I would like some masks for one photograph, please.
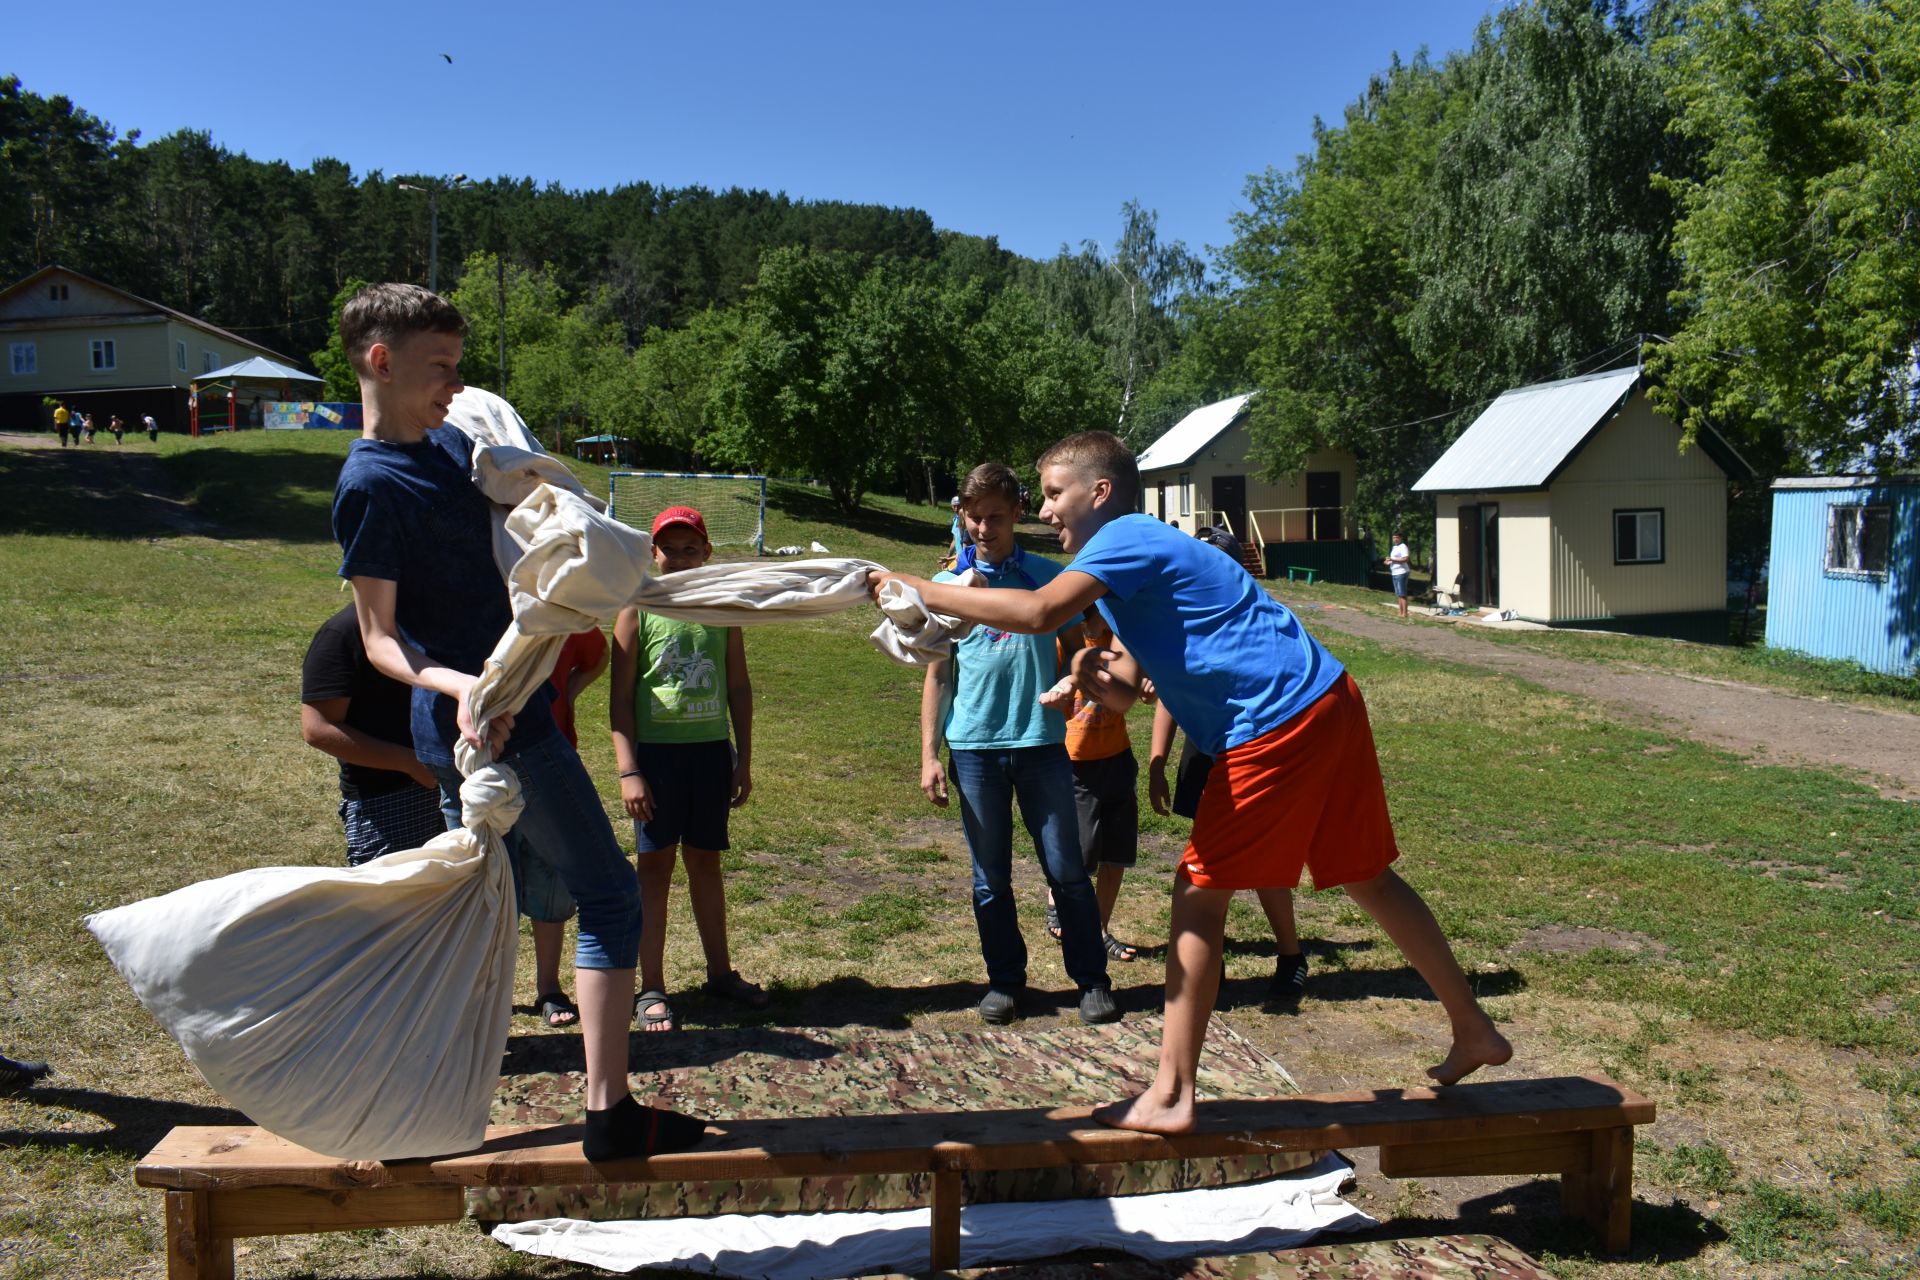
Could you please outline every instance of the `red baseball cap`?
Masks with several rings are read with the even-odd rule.
[[[685,506],[674,506],[660,512],[652,525],[651,536],[657,538],[666,528],[676,525],[683,525],[692,529],[699,534],[704,541],[710,541],[702,515],[698,510]]]

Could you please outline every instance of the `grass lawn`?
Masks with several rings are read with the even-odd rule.
[[[1632,1259],[1598,1261],[1582,1229],[1558,1221],[1553,1187],[1514,1178],[1393,1183],[1362,1176],[1360,1207],[1435,1232],[1464,1227],[1507,1235],[1567,1278],[1912,1276],[1920,1259],[1920,814],[1833,774],[1753,763],[1612,720],[1593,703],[1328,634],[1368,695],[1408,878],[1426,894],[1490,1007],[1519,1045],[1512,1075],[1606,1071],[1658,1101],[1661,1123],[1641,1132]],[[311,631],[343,602],[326,512],[345,437],[331,433],[245,433],[198,443],[171,436],[77,468],[55,454],[0,445],[0,578],[9,584],[0,662],[0,1050],[54,1061],[58,1075],[32,1095],[0,1099],[0,1277],[161,1275],[161,1198],[132,1186],[131,1166],[174,1123],[224,1123],[225,1109],[134,999],[79,922],[84,914],[249,866],[334,863],[341,855],[331,762],[300,742],[297,673]],[[971,1026],[982,979],[957,813],[928,806],[916,790],[918,679],[869,647],[870,612],[748,632],[757,706],[755,795],[735,819],[729,873],[735,963],[776,993],[766,1020],[782,1025]],[[1301,921],[1315,968],[1297,1018],[1259,1010],[1273,947],[1251,897],[1231,914],[1227,1019],[1315,1089],[1408,1085],[1442,1052],[1442,1016],[1397,952],[1342,896],[1302,894]],[[507,1252],[465,1227],[242,1241],[243,1276],[560,1276],[574,1270]],[[946,537],[947,513],[878,497],[848,520],[817,489],[777,484],[770,495],[768,545],[798,542],[926,572]],[[1123,1009],[1157,1009],[1171,867],[1186,824],[1146,815],[1140,866],[1123,887],[1114,932],[1152,946],[1143,962],[1113,969]],[[1020,873],[1035,982],[1071,1014],[1071,987],[1041,930],[1042,884],[1029,856]],[[583,701],[583,754],[617,815],[603,680]],[[669,986],[689,992],[704,974],[682,891],[669,924]],[[531,940],[524,941],[518,1000],[531,1002]],[[716,1009],[683,1004],[691,1036]],[[1556,635],[1510,642],[1615,645]],[[576,467],[604,495],[605,468]]]

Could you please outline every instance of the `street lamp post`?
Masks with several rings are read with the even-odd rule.
[[[437,249],[438,245],[437,224],[437,199],[440,192],[454,190],[467,182],[467,176],[463,173],[456,175],[446,183],[432,182],[425,186],[404,182],[397,183],[398,189],[423,192],[429,195],[430,217],[430,250],[429,289],[437,294]]]

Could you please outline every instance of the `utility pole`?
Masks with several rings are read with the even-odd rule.
[[[499,343],[499,393],[504,399],[507,392],[507,347],[505,314],[506,310],[506,300],[504,270],[504,255],[496,255]]]
[[[437,293],[437,261],[438,251],[437,218],[438,196],[442,191],[451,191],[467,183],[467,175],[461,172],[445,183],[432,182],[424,186],[406,182],[397,183],[398,189],[420,192],[429,194],[430,218],[430,246],[429,291]]]

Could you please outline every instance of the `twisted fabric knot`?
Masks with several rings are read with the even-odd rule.
[[[511,768],[493,764],[483,764],[474,769],[463,781],[460,790],[463,826],[474,832],[486,831],[501,839],[513,828],[524,808],[521,780]]]

